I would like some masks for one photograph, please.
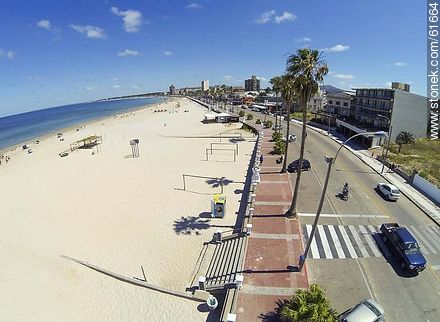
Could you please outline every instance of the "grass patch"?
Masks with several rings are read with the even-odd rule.
[[[414,144],[406,145],[402,145],[400,154],[397,154],[398,148],[398,144],[392,144],[390,147],[390,151],[388,155],[389,162],[394,163],[406,173],[410,176],[414,168],[418,170],[420,175],[435,185],[440,187],[440,140],[417,139]]]
[[[290,118],[294,118],[302,120],[303,118],[303,112],[295,112],[290,114]],[[310,121],[313,117],[313,116],[311,112],[307,112],[307,121]]]

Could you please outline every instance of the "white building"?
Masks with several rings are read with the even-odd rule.
[[[206,91],[209,90],[209,80],[203,80],[201,83],[201,85],[202,91]]]
[[[311,98],[308,103],[307,106],[308,111],[315,112],[319,112],[323,111],[325,106],[327,102],[325,93],[319,89],[318,88],[318,93]]]

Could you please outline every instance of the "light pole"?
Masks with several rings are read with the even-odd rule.
[[[332,166],[335,162],[340,151],[345,144],[352,139],[358,136],[363,135],[378,137],[387,137],[387,134],[383,131],[376,132],[369,132],[359,133],[350,137],[344,142],[340,146],[335,156],[333,157],[325,156],[325,161],[327,162],[328,166],[325,181],[324,183],[320,201],[314,221],[310,235],[308,239],[304,254],[300,256],[299,267],[299,271],[301,271],[306,259],[311,245],[321,212],[328,184]]]
[[[383,174],[385,163],[389,149],[391,138],[392,131],[392,127],[390,118],[387,117],[383,115],[379,114],[378,117],[387,119],[389,127],[388,136],[387,146],[386,148],[385,155],[382,155],[382,165],[381,174]]]

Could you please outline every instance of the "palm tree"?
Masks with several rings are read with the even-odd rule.
[[[289,209],[286,213],[287,216],[296,216],[297,212],[297,204],[298,194],[302,169],[302,161],[304,156],[305,142],[307,134],[307,129],[306,125],[307,119],[307,104],[311,97],[318,92],[319,86],[318,82],[322,81],[324,76],[328,73],[328,67],[325,61],[321,60],[321,54],[318,50],[313,50],[308,48],[298,49],[297,53],[290,56],[287,61],[287,74],[294,78],[294,89],[298,96],[299,105],[303,113],[303,118],[301,142],[300,150],[299,163],[294,192],[291,205]]]
[[[289,142],[288,138],[290,133],[290,108],[295,98],[294,80],[291,76],[284,75],[282,78],[281,87],[280,91],[284,101],[286,104],[286,118],[287,122],[286,147],[284,153],[284,157],[283,164],[281,172],[284,173],[286,172],[287,164],[287,155]]]
[[[315,322],[336,322],[337,320],[336,311],[330,307],[328,299],[326,298],[323,290],[317,284],[312,284],[307,290],[298,289],[295,293],[289,300],[285,302],[280,311],[280,316],[282,321]]]
[[[282,77],[280,76],[275,76],[270,80],[270,84],[272,84],[273,90],[274,92],[275,90],[277,101],[278,99],[278,93],[280,93],[281,89]],[[278,100],[276,103],[276,107],[275,128],[277,132],[278,130],[278,126],[277,128],[278,122]]]
[[[414,137],[411,133],[404,131],[402,131],[402,132],[398,134],[396,138],[396,142],[399,146],[398,150],[398,154],[400,153],[402,145],[405,144],[411,144],[415,142]]]

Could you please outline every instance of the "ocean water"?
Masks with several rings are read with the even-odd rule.
[[[141,106],[155,104],[166,99],[162,97],[150,97],[152,98],[132,99],[118,100],[83,103],[61,106],[23,113],[0,118],[0,149],[12,146],[58,130],[64,128],[73,126],[84,122],[134,110]]]

